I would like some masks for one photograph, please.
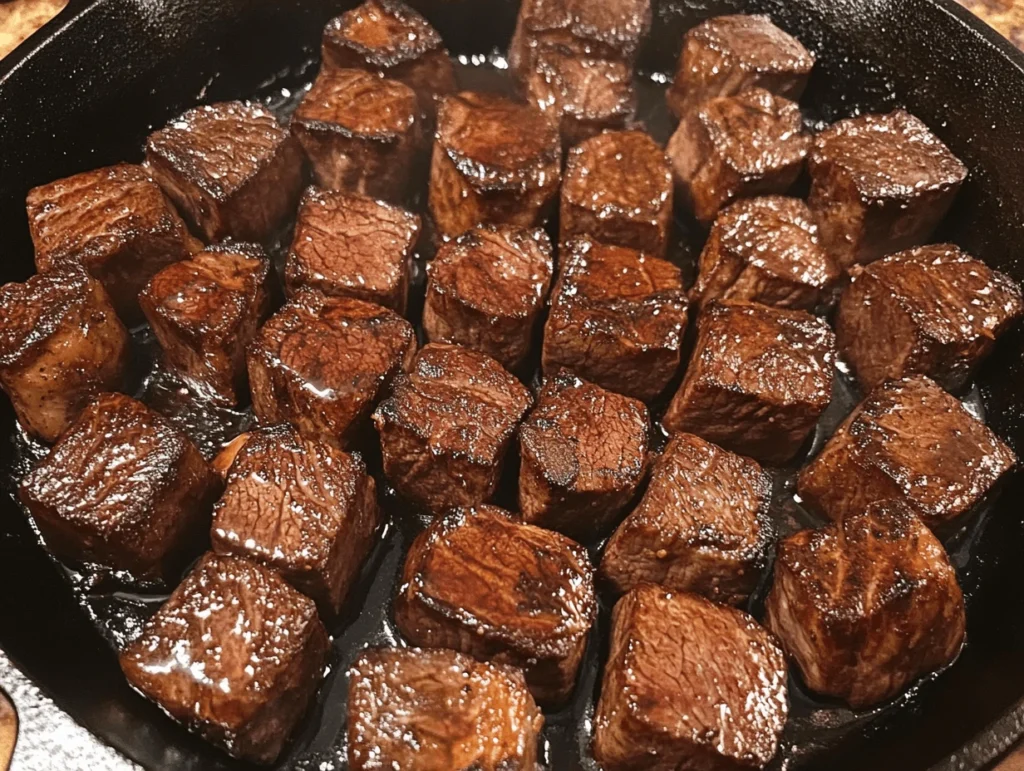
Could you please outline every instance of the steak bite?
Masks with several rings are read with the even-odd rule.
[[[720,209],[736,198],[770,194],[783,194],[790,188],[802,169],[811,141],[804,132],[802,115],[796,103],[758,88],[733,96],[721,97],[705,102],[684,117],[668,143],[667,152],[672,161],[678,194],[701,223],[711,223]]]
[[[123,649],[119,662],[130,684],[187,727],[237,758],[266,765],[274,761],[312,700],[322,677],[330,642],[313,603],[270,570],[242,559],[206,554],[146,625],[140,637]]]
[[[451,650],[389,648],[364,651],[349,671],[348,726],[348,758],[351,771],[374,771],[387,768],[436,770],[473,769],[479,771],[534,770],[537,765],[537,743],[544,720],[519,670],[503,665],[478,662],[468,656]]]
[[[766,564],[772,536],[768,509],[771,501],[772,479],[754,460],[729,452],[690,434],[676,434],[654,464],[650,482],[639,505],[614,532],[605,549],[599,572],[621,594],[647,581],[671,590],[699,594],[717,602],[739,605],[745,602],[755,587]]]
[[[571,693],[597,608],[591,567],[586,550],[561,534],[516,521],[510,513],[490,505],[471,509],[457,509],[440,518],[418,536],[409,550],[395,607],[395,619],[402,634],[414,645],[452,648],[480,659],[522,668],[532,695],[544,704],[563,703]]]
[[[489,500],[497,486],[507,451],[517,426],[533,401],[529,390],[491,358],[479,352],[446,344],[430,343],[418,353],[408,374],[396,378],[390,396],[380,404],[373,418],[379,433],[385,474],[400,494],[435,515],[455,506],[471,506]]]
[[[678,117],[683,117],[711,98],[734,95],[757,87],[795,101],[802,95],[816,58],[798,40],[774,25],[768,16],[759,15],[727,15],[708,19],[687,32],[674,81],[667,92],[666,98],[671,111]]]
[[[700,257],[698,278],[690,294],[692,302],[704,304],[717,299],[750,301],[783,308],[794,308],[812,311],[830,304],[832,291],[840,277],[840,271],[820,242],[813,216],[804,201],[777,195],[738,200],[720,212],[711,230]]]
[[[637,96],[633,84],[633,69],[622,61],[577,57],[556,49],[535,52],[533,68],[521,74],[521,89],[527,101],[551,116],[559,125],[563,146],[569,147],[609,129],[624,129],[633,121],[637,106]]]
[[[604,388],[648,402],[662,393],[679,368],[682,342],[687,323],[687,302],[680,269],[670,262],[648,256],[631,249],[603,244],[582,236],[562,245],[560,274],[553,292],[550,311],[544,332],[542,364],[545,373],[550,374],[564,367],[581,377]]]
[[[138,293],[154,273],[169,264],[184,259],[201,246],[189,233],[187,227],[159,186],[140,165],[121,164],[82,173],[32,189],[26,198],[29,227],[35,250],[35,264],[40,273],[58,272],[79,264],[102,283],[117,311],[128,324],[141,321],[137,299]]]
[[[211,536],[213,552],[246,558],[274,569],[294,587],[316,601],[323,615],[337,615],[371,548],[379,518],[375,483],[360,456],[347,454],[320,440],[303,438],[290,426],[283,425],[252,431],[230,465],[224,493],[215,506]]]
[[[851,270],[851,282],[842,295],[836,318],[837,338],[841,354],[852,367],[865,393],[888,379],[914,374],[926,374],[951,391],[962,388],[994,347],[997,338],[1024,314],[1024,303],[1019,286],[1009,277],[992,269],[949,243],[912,249]]]
[[[245,350],[269,310],[270,301],[267,285],[270,262],[260,246],[233,243],[209,247],[189,260],[174,263],[155,275],[139,296],[139,302],[162,348],[165,363],[188,380],[200,384],[225,401],[236,405],[247,393],[246,383]]]
[[[480,224],[505,224],[529,227],[542,224],[557,193],[560,180],[561,149],[557,126],[536,107],[520,104],[494,94],[464,92],[446,97],[441,103],[430,171],[429,206],[439,237],[445,240],[462,234]]]
[[[949,208],[967,174],[967,169],[919,119],[901,109],[885,115],[864,115],[839,121],[815,137],[808,164],[812,182],[809,204],[819,224],[823,245],[842,268],[870,262],[883,256],[926,242]]]
[[[598,241],[636,249],[656,257],[665,257],[672,217],[673,187],[671,166],[664,151],[643,131],[619,131],[600,134],[577,145],[569,151],[561,197],[560,220],[560,242],[565,243],[575,236],[587,235]]]
[[[965,603],[953,568],[941,544],[908,506],[896,500],[873,504],[819,530],[803,530],[783,540],[778,547],[773,585],[766,601],[766,623],[780,638],[810,690],[842,699],[856,709],[871,707],[896,695],[918,677],[951,664],[961,650],[965,635]]]
[[[169,579],[203,541],[211,506],[217,494],[217,481],[198,450],[185,435],[157,413],[132,398],[119,394],[102,394],[82,411],[43,461],[24,477],[18,494],[32,516],[49,549],[61,559],[75,563],[93,563],[117,570],[124,570],[141,579]]]
[[[632,500],[646,473],[650,423],[648,411],[642,402],[605,390],[563,371],[545,380],[535,407],[519,431],[521,465],[518,498],[524,521],[562,532],[578,540],[589,541],[605,534]]]
[[[229,237],[240,240],[263,242],[292,213],[302,185],[302,152],[298,143],[267,109],[259,105],[234,101],[192,108],[150,136],[146,146],[146,162],[155,179],[199,232],[210,242]]]
[[[715,302],[704,309],[699,319],[695,348],[684,378],[662,421],[668,432],[690,432],[730,450],[769,464],[782,464],[792,459],[806,441],[831,399],[834,373],[835,337],[825,321],[802,311],[777,309],[746,302]]]
[[[786,661],[775,637],[740,610],[718,606],[702,598],[643,584],[618,601],[612,614],[612,639],[595,720],[594,757],[605,771],[763,768],[774,757],[788,713]]]
[[[555,49],[577,58],[589,57],[620,61],[632,68],[641,44],[651,27],[652,13],[650,0],[524,0],[521,4],[515,32],[509,48],[510,67],[519,76],[533,68],[538,54]]]
[[[484,227],[475,229],[440,247],[435,258],[427,265],[428,279],[423,315],[423,327],[428,340],[459,344],[485,353],[512,371],[524,361],[529,353],[538,319],[549,291],[553,267],[551,242],[544,230],[509,227]]]
[[[102,391],[119,389],[123,385],[129,352],[129,337],[100,282],[90,277],[83,269],[71,267],[61,273],[32,275],[25,283],[8,283],[0,289],[0,385],[10,399],[19,422],[27,432],[48,442],[55,441],[92,397]]]
[[[808,509],[837,521],[861,511],[874,502],[890,499],[906,502],[933,529],[953,520],[974,508],[1000,479],[1017,464],[1015,454],[986,426],[969,413],[960,402],[926,377],[914,376],[887,382],[873,390],[840,427],[813,462],[801,471],[797,489]]]
[[[310,287],[330,296],[351,297],[376,303],[404,314],[407,303],[410,263],[421,232],[421,217],[401,208],[358,195],[308,188],[301,199],[292,243],[285,265],[285,283],[288,294],[293,295],[302,287]]]
[[[330,21],[323,31],[322,60],[328,68],[363,69],[403,83],[417,92],[424,114],[431,120],[435,112],[435,98],[456,91],[456,80],[453,66],[439,34],[421,15],[404,3],[393,0],[368,0],[359,6]]]
[[[248,350],[247,361],[254,413],[263,425],[289,422],[308,438],[318,438],[342,447],[367,425],[366,420],[396,375],[408,367],[417,348],[413,326],[392,311],[374,304],[350,298],[328,298],[310,289],[301,289],[263,326]]]
[[[343,190],[396,201],[404,200],[411,178],[410,169],[423,138],[416,93],[402,82],[382,78],[365,70],[324,68],[295,112],[291,122],[291,130],[302,146],[311,164],[316,183],[326,189]]]

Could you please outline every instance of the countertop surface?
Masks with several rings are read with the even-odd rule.
[[[71,771],[100,768],[116,759],[124,764],[124,759],[95,740],[45,698],[40,702],[51,709],[42,721],[22,718],[20,742],[47,741],[47,736],[34,732],[31,724],[45,725],[59,736],[58,745],[53,748],[66,750],[56,754],[54,767]],[[0,59],[7,54],[67,5],[68,0],[0,0]],[[958,0],[1017,45],[1024,48],[1024,0]],[[0,771],[5,768],[18,732],[19,723],[0,690]],[[0,686],[9,690],[34,687],[9,666],[5,658],[0,654],[0,679]],[[1024,744],[1012,752],[991,771],[1024,771]],[[29,769],[19,764],[16,746],[11,771],[43,771],[39,769]]]

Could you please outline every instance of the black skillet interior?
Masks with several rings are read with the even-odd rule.
[[[32,271],[23,200],[28,187],[117,160],[138,160],[145,134],[195,102],[278,94],[309,81],[315,65],[320,30],[326,20],[351,3],[304,0],[256,3],[249,0],[75,0],[41,36],[0,65],[0,281],[22,279]],[[1024,58],[947,0],[759,0],[736,2],[656,0],[656,23],[641,65],[648,72],[671,72],[683,31],[699,18],[726,11],[766,11],[816,52],[820,61],[804,101],[810,115],[829,120],[857,112],[903,105],[924,119],[971,168],[970,177],[941,234],[1022,281],[1024,266],[1018,254],[1024,228],[1024,165],[1018,151],[1024,130]],[[1024,571],[1024,526],[1020,515],[1024,476],[1018,473],[979,521],[950,542],[969,598],[969,644],[955,667],[874,714],[860,716],[795,695],[794,717],[777,768],[886,769],[981,767],[1024,730]],[[147,768],[221,769],[237,765],[172,724],[125,685],[111,650],[79,607],[63,576],[45,556],[12,500],[0,500],[0,647],[73,717]],[[487,54],[506,47],[518,4],[510,0],[421,0],[415,3],[440,30],[453,54]],[[980,399],[993,429],[1024,453],[1024,335],[1018,332],[1003,342],[979,379]],[[337,660],[321,701],[286,759],[287,768],[342,768],[335,739],[344,726],[342,658]],[[586,768],[577,751],[585,743],[594,670],[590,667],[579,689],[585,694],[569,712],[549,717],[548,748],[550,768]],[[385,579],[364,587],[360,622],[337,628],[340,650],[384,633],[390,584]],[[399,564],[401,532],[377,555],[382,575]],[[2,421],[11,426],[10,410],[4,399]],[[4,442],[5,463],[12,463],[12,445]]]

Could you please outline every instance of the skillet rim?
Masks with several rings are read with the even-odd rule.
[[[989,767],[1024,737],[1024,693],[1019,699],[957,750],[931,767],[930,771],[972,771]],[[0,89],[30,60],[60,43],[64,35],[72,34],[77,23],[95,9],[114,0],[70,0],[65,7],[0,61]],[[942,12],[977,40],[987,45],[1009,66],[1016,70],[1018,78],[1024,83],[1024,52],[980,18],[954,0],[919,0]],[[45,694],[46,686],[22,670],[14,661],[7,657],[13,669],[39,689],[39,693]],[[20,715],[34,704],[16,704],[16,709]],[[110,746],[99,736],[89,731],[95,740],[105,746]],[[75,719],[54,702],[60,711],[71,719]],[[175,0],[158,0],[160,6]],[[129,0],[137,4],[143,0]],[[7,655],[0,646],[0,654]]]

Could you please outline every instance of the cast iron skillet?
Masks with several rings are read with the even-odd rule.
[[[23,201],[30,186],[120,160],[138,160],[145,134],[195,102],[271,94],[308,82],[325,20],[354,3],[319,0],[73,0],[67,10],[0,66],[0,282],[23,279],[33,271]],[[1024,56],[949,0],[655,0],[656,22],[640,66],[647,72],[672,72],[683,31],[701,17],[729,11],[765,11],[817,53],[819,62],[803,103],[817,116],[830,121],[862,110],[885,110],[901,104],[925,120],[972,170],[941,234],[1021,281],[1024,270],[1019,254],[1024,238]],[[994,506],[958,540],[958,570],[968,598],[969,645],[954,667],[883,709],[857,719],[830,705],[794,696],[801,723],[795,746],[785,745],[774,767],[847,769],[981,768],[1024,732],[1024,524],[1021,516],[1024,474],[1015,474]],[[43,687],[67,713],[139,763],[154,768],[215,769],[238,765],[178,728],[126,686],[113,655],[29,530],[17,505],[5,494],[0,501],[0,646],[23,671]],[[453,54],[483,54],[506,47],[518,3],[509,0],[413,0],[440,30]],[[1024,450],[1024,337],[1019,331],[1003,341],[977,381],[989,424],[1021,454]],[[342,769],[335,740],[345,720],[337,684],[317,706],[282,767]],[[588,716],[570,712],[549,718],[552,768],[577,768],[578,727]],[[380,615],[387,598],[365,589],[362,607]],[[10,406],[2,400],[0,425],[12,426]],[[12,444],[3,442],[3,464],[12,462]],[[384,564],[401,558],[385,549]]]

